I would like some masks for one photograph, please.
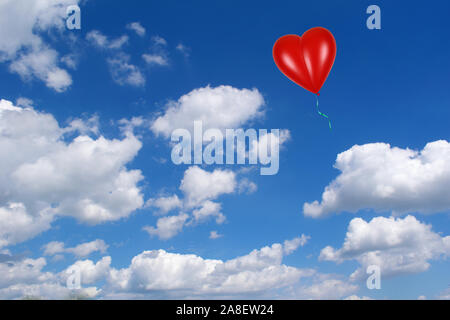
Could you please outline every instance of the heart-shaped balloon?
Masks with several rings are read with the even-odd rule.
[[[274,60],[277,66],[288,78],[302,87],[318,95],[333,66],[336,55],[336,42],[331,32],[324,28],[320,27],[316,27],[306,31],[301,37],[297,35],[286,35],[278,39],[273,48],[273,54]]]

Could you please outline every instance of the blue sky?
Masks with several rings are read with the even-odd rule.
[[[282,264],[300,270],[314,270],[315,274],[283,286],[250,291],[217,289],[224,297],[343,298],[354,295],[379,299],[439,298],[449,294],[449,263],[444,256],[450,254],[450,206],[448,192],[450,177],[448,169],[450,101],[448,75],[450,71],[447,15],[450,5],[443,1],[397,3],[380,0],[382,30],[368,30],[366,25],[368,1],[347,1],[343,4],[332,1],[229,1],[161,2],[88,0],[80,3],[82,21],[81,30],[67,30],[58,14],[53,15],[50,26],[38,22],[51,10],[29,14],[37,22],[29,32],[40,39],[40,45],[31,44],[19,27],[20,22],[1,22],[0,39],[0,97],[20,107],[19,98],[29,98],[34,109],[55,118],[61,128],[69,127],[72,120],[79,119],[86,124],[93,115],[99,129],[86,132],[92,139],[127,140],[118,120],[139,117],[143,122],[130,133],[143,147],[127,156],[120,164],[126,171],[139,170],[143,178],[136,183],[143,201],[176,195],[182,201],[189,195],[178,187],[190,166],[171,164],[169,141],[151,128],[154,120],[164,115],[171,102],[199,88],[229,86],[239,90],[255,88],[264,101],[262,117],[245,118],[243,128],[288,129],[290,137],[281,147],[279,173],[273,176],[260,176],[258,170],[244,172],[242,166],[202,166],[203,171],[232,172],[235,182],[250,181],[258,187],[253,192],[223,191],[210,200],[220,204],[227,221],[219,225],[213,219],[187,226],[166,240],[142,230],[144,226],[154,227],[162,216],[154,206],[135,205],[135,209],[122,213],[123,217],[92,224],[74,213],[58,212],[48,227],[28,238],[0,247],[5,256],[36,261],[43,257],[47,263],[39,272],[50,272],[54,283],[64,286],[64,270],[70,265],[90,260],[94,263],[109,255],[112,261],[106,275],[82,286],[103,288],[97,298],[119,297],[138,298],[203,296],[188,285],[180,290],[148,285],[148,291],[129,286],[119,290],[112,284],[114,271],[129,267],[132,259],[146,250],[163,250],[181,255],[193,254],[204,259],[228,260],[247,255],[253,250],[305,235],[311,238],[284,258]],[[332,71],[321,91],[320,108],[332,121],[333,129],[329,130],[326,121],[316,113],[314,95],[291,82],[276,68],[272,58],[272,47],[277,38],[286,34],[301,34],[315,25],[325,27],[333,33],[337,44],[337,56]],[[324,189],[342,173],[334,167],[338,153],[349,151],[355,145],[368,146],[373,143],[382,143],[403,149],[362,150],[342,175],[340,200],[327,212],[313,218],[304,213],[303,204],[321,200]],[[52,86],[32,67],[21,72],[11,67],[25,55],[46,52],[45,48],[54,50],[59,56],[49,67],[65,70],[72,83],[66,86]],[[395,263],[382,266],[382,290],[367,290],[364,279],[350,280],[352,272],[363,267],[370,252]],[[348,241],[359,249],[336,258],[320,255],[325,247],[342,248],[351,221],[355,218],[392,225],[392,231],[380,231],[376,222]],[[97,239],[102,239],[108,248],[85,256],[75,256],[68,251],[45,255],[43,247],[53,241],[62,242],[69,249]],[[35,216],[27,201],[38,196],[32,194],[9,196],[15,192],[5,185],[1,190],[0,207],[6,208],[12,201],[26,204],[28,214]],[[133,83],[114,74],[114,59],[138,72],[143,79]],[[20,284],[24,289],[16,295],[40,295],[43,283],[29,283],[24,280]],[[405,156],[409,149],[418,151],[437,140],[442,140],[427,157]],[[55,203],[73,200],[58,188],[48,193]],[[59,137],[66,145],[84,133],[75,129]],[[424,254],[402,268],[400,261],[412,252]],[[14,6],[7,1],[0,5],[0,17],[11,14]],[[192,213],[192,209],[182,207],[166,213],[166,217]],[[20,41],[15,49],[8,51],[8,35],[14,35]],[[382,242],[383,238],[393,239],[389,244],[367,244],[371,234]],[[126,26],[137,21],[146,31],[141,35]],[[95,177],[95,169],[84,170],[81,162],[79,176]],[[385,199],[376,192],[380,186],[391,186]],[[3,298],[16,298],[6,290],[14,283],[5,281]],[[59,12],[76,1],[58,0]],[[143,54],[159,57],[159,62],[146,63]],[[39,186],[46,189],[46,181],[24,177]],[[128,40],[114,49],[113,42],[124,35]],[[75,64],[71,67],[62,62],[61,57],[71,57]],[[217,231],[222,237],[210,240],[210,231]],[[94,31],[107,38],[105,43],[93,36]],[[366,165],[378,156],[384,159],[372,166]],[[347,198],[354,188],[355,199]],[[414,219],[404,221],[409,213]]]

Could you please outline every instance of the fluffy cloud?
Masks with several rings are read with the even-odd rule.
[[[95,297],[100,291],[94,287],[90,287],[73,291],[65,287],[64,276],[61,274],[54,274],[50,272],[43,272],[42,269],[46,266],[47,262],[44,258],[32,259],[29,258],[20,260],[13,260],[0,263],[0,299],[42,298],[47,299],[67,299],[76,297],[89,298]]]
[[[158,135],[162,135],[167,138],[171,135],[172,131],[179,128],[192,129],[194,120],[199,120],[203,121],[203,129],[214,128],[222,129],[239,127],[248,121],[257,118],[263,114],[264,99],[258,90],[239,89],[228,86],[221,86],[213,88],[209,87],[196,89],[187,94],[182,96],[177,102],[173,101],[168,104],[164,114],[157,118],[151,125],[151,130]]]
[[[35,77],[45,82],[46,86],[53,89],[58,92],[64,92],[72,83],[71,77],[67,71],[58,67],[57,68],[58,54],[55,50],[43,47],[38,50],[22,55],[10,64],[10,70],[20,75],[23,80],[28,80]]]
[[[64,91],[71,85],[72,81],[71,77],[67,72],[59,66],[59,61],[58,52],[51,48],[42,38],[41,34],[53,29],[57,30],[61,32],[65,27],[64,25],[66,13],[66,8],[70,5],[78,4],[79,0],[42,0],[38,1],[18,0],[6,0],[0,2],[0,62],[10,62],[10,71],[19,74],[22,78],[27,80],[34,78],[40,79],[45,83],[47,87],[51,88],[58,92]]]
[[[66,269],[67,270],[59,274],[65,284],[67,278],[70,274],[69,270],[73,269],[74,265],[80,273],[80,280],[82,285],[89,285],[105,279],[108,275],[110,271],[111,257],[107,256],[102,258],[96,263],[90,260],[81,260],[76,262],[71,266]]]
[[[222,204],[211,201],[207,201],[203,202],[200,208],[193,210],[192,214],[195,221],[197,222],[201,222],[206,220],[210,218],[211,217],[215,217],[216,219],[216,223],[220,224],[224,222],[226,218],[225,217],[221,212],[221,205]]]
[[[170,253],[163,250],[146,251],[133,258],[129,267],[122,269],[111,269],[109,284],[114,292],[122,292],[146,294],[150,297],[163,297],[182,298],[187,296],[198,297],[216,295],[263,294],[267,290],[271,290],[294,284],[302,277],[311,275],[311,270],[305,270],[287,266],[282,264],[282,260],[285,253],[284,246],[279,244],[253,251],[247,255],[226,261],[205,259],[196,255]]]
[[[187,169],[181,182],[180,189],[184,194],[187,207],[194,207],[199,205],[206,200],[212,200],[223,194],[228,194],[234,192],[236,185],[236,181],[235,172],[228,170],[223,170],[217,169],[212,172],[208,172],[196,166],[194,166]]]
[[[442,237],[431,230],[431,226],[420,222],[414,216],[408,216],[404,218],[393,218],[377,217],[368,222],[360,218],[355,218],[350,222],[344,243],[341,248],[337,250],[329,246],[322,249],[319,259],[326,261],[334,261],[338,263],[348,260],[357,260],[362,265],[352,274],[351,279],[361,279],[367,276],[366,270],[369,265],[376,265],[380,267],[382,277],[388,277],[402,274],[422,272],[430,268],[429,260],[450,255],[450,236]]]
[[[105,253],[108,247],[108,246],[102,239],[98,239],[93,241],[80,244],[72,248],[66,248],[63,242],[54,241],[47,244],[43,247],[44,251],[44,255],[53,255],[63,253],[71,253],[78,257],[86,257],[95,252]]]
[[[354,146],[350,149],[338,155],[335,166],[342,173],[326,187],[323,193],[321,202],[305,203],[303,207],[304,215],[312,217],[319,217],[343,211],[356,212],[362,209],[373,209],[377,211],[392,211],[396,213],[418,212],[423,213],[436,213],[450,210],[450,198],[447,193],[450,188],[450,143],[444,140],[429,143],[420,151],[397,148],[384,143],[377,143]]]
[[[82,222],[93,224],[116,220],[125,217],[143,205],[143,198],[138,184],[143,178],[139,170],[126,170],[125,165],[133,159],[141,147],[141,142],[130,132],[126,132],[122,140],[116,139],[110,140],[101,136],[95,139],[86,135],[77,136],[73,139],[67,139],[67,134],[75,135],[73,129],[61,128],[51,114],[39,112],[32,108],[15,107],[10,101],[0,100],[0,176],[0,244],[7,245],[21,242],[49,228],[52,219],[56,216],[71,216]]]
[[[181,199],[176,195],[151,199],[147,202],[147,206],[159,208],[157,214],[164,214],[174,209],[178,209],[182,211],[179,215],[160,218],[158,219],[156,228],[147,226],[143,228],[151,235],[165,240],[174,236],[180,232],[185,225],[194,225],[208,221],[210,218],[214,218],[217,224],[223,223],[226,219],[225,215],[222,212],[222,206],[220,203],[213,201],[222,195],[235,192],[238,188],[238,184],[236,180],[236,175],[233,171],[217,169],[211,172],[202,169],[197,166],[192,166],[185,171],[184,175],[179,188],[185,196]],[[239,184],[239,191],[255,191],[256,185],[248,180],[243,182],[245,185]]]
[[[159,209],[158,213],[162,214],[166,214],[172,210],[182,208],[182,202],[178,197],[177,195],[172,195],[172,196],[149,199],[146,203],[146,207],[154,207]]]
[[[151,236],[158,236],[162,240],[166,240],[171,238],[177,234],[181,231],[186,222],[189,216],[183,213],[176,216],[163,217],[158,219],[156,228],[149,226],[143,226],[143,230],[147,231]]]
[[[358,286],[349,282],[347,279],[341,279],[338,277],[331,275],[327,275],[319,274],[314,277],[315,278],[312,284],[300,286],[291,292],[291,297],[297,299],[331,300],[339,299],[353,293],[358,290]]]
[[[27,211],[23,203],[10,203],[0,207],[0,248],[3,247],[19,243],[29,239],[50,228],[53,218],[53,214],[45,210],[32,214]]]
[[[335,299],[354,294],[358,287],[345,281],[338,276],[321,274],[312,269],[301,269],[283,264],[284,257],[292,253],[307,242],[308,236],[303,236],[254,250],[248,254],[229,260],[207,259],[197,255],[172,253],[162,250],[144,251],[133,258],[128,266],[118,270],[111,266],[111,256],[104,257],[96,262],[89,260],[79,260],[59,273],[43,272],[46,262],[45,258],[31,259],[15,259],[11,258],[7,261],[0,261],[0,298],[7,299],[30,297],[52,299],[77,298],[106,298],[119,299],[142,298],[146,299],[227,298],[268,298]],[[68,277],[72,274],[71,270],[76,270],[80,277],[82,288],[77,290],[70,290],[65,287]]]

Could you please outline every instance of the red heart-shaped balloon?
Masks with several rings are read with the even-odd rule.
[[[331,32],[325,28],[319,27],[315,27],[305,32],[301,37],[297,35],[286,35],[278,39],[273,48],[273,54],[274,60],[277,66],[288,78],[302,87],[318,95],[333,66],[336,55],[336,42]]]

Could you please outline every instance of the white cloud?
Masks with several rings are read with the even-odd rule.
[[[7,299],[39,298],[44,299],[69,299],[75,292],[79,297],[94,298],[100,291],[93,287],[80,289],[73,292],[65,287],[65,283],[60,275],[49,272],[43,272],[42,269],[46,266],[47,262],[44,258],[32,259],[29,258],[17,261],[10,261],[6,263],[0,263],[0,299]]]
[[[69,68],[72,69],[76,69],[77,67],[78,62],[77,59],[78,59],[76,55],[74,54],[68,54],[62,57],[61,57],[60,61],[64,64]]]
[[[71,76],[63,69],[59,67],[59,62],[58,53],[47,44],[40,35],[52,29],[55,29],[61,32],[64,28],[66,9],[69,5],[78,4],[79,0],[42,0],[38,1],[16,0],[14,1],[2,1],[0,4],[0,61],[11,63],[9,67],[11,72],[18,73],[23,79],[28,80],[34,78],[44,81],[47,87],[51,88],[58,92],[64,91],[71,85],[72,81]]]
[[[377,211],[392,211],[398,214],[411,212],[430,213],[444,212],[450,210],[450,199],[448,192],[450,185],[450,143],[444,140],[427,143],[422,151],[417,151],[392,147],[388,144],[378,143],[354,146],[350,149],[338,155],[335,166],[342,173],[326,187],[323,193],[321,202],[305,203],[303,207],[304,215],[312,217],[319,217],[343,211],[356,212],[362,209],[373,209]]]
[[[182,207],[182,202],[178,197],[177,195],[172,195],[172,196],[156,198],[154,199],[149,199],[146,203],[146,207],[154,207],[158,209],[159,210],[158,214],[166,214],[171,211],[175,209],[178,209]]]
[[[47,244],[43,247],[44,251],[44,255],[53,255],[63,253],[71,253],[78,257],[86,257],[95,252],[105,253],[108,247],[108,246],[104,241],[100,239],[95,240],[90,242],[86,242],[78,245],[72,248],[66,248],[63,242],[54,241]]]
[[[133,31],[138,35],[141,37],[145,36],[146,32],[146,29],[142,26],[140,22],[131,22],[133,23],[129,23],[126,27],[128,27],[126,28]]]
[[[218,233],[217,231],[211,231],[210,234],[209,238],[215,240],[213,239],[217,239],[223,237],[223,235]]]
[[[295,251],[298,247],[302,246],[303,247],[309,240],[310,238],[311,237],[303,234],[299,237],[295,238],[291,240],[287,240],[285,241],[283,246],[285,254],[288,255]]]
[[[147,64],[150,65],[154,65],[165,66],[169,65],[169,61],[168,60],[164,55],[160,54],[143,54],[142,57]]]
[[[133,86],[140,87],[145,85],[146,81],[145,77],[137,66],[129,63],[130,56],[122,53],[112,58],[108,58],[107,61],[113,79],[117,84],[122,85],[129,85]]]
[[[257,191],[257,185],[253,182],[248,179],[248,178],[244,178],[240,180],[238,184],[238,191],[240,194],[244,193],[249,194],[253,193]]]
[[[38,48],[40,49],[26,54],[23,54],[18,58],[11,62],[10,66],[10,70],[20,75],[25,80],[35,77],[45,82],[46,86],[53,89],[58,92],[64,92],[72,83],[71,77],[66,70],[62,69],[57,66],[58,54],[55,50],[47,48]]]
[[[23,203],[9,203],[3,206],[0,206],[0,248],[3,247],[16,244],[27,240],[50,228],[53,218],[53,214],[45,210],[32,214],[28,211]]]
[[[65,270],[70,270],[74,266],[78,267],[80,272],[80,276],[81,284],[85,285],[89,285],[105,279],[108,275],[110,271],[111,257],[107,256],[102,258],[96,263],[90,260],[80,260],[76,262],[71,266],[70,266]],[[59,275],[63,280],[64,284],[67,278],[70,273],[63,271]]]
[[[152,37],[152,41],[153,41],[155,45],[160,46],[165,46],[167,45],[167,41],[163,38],[159,36],[154,36]]]
[[[16,105],[19,107],[28,108],[33,107],[33,100],[23,97],[21,97],[16,100]]]
[[[51,114],[39,112],[32,108],[23,108],[15,106],[8,100],[0,100],[0,179],[0,231],[0,242],[4,245],[21,242],[49,228],[51,222],[55,216],[71,216],[82,222],[93,224],[121,219],[128,216],[143,205],[143,198],[138,184],[143,178],[139,170],[127,170],[124,166],[136,156],[141,147],[141,142],[129,131],[122,140],[118,139],[109,140],[101,136],[95,139],[85,135],[76,136],[73,140],[66,138],[67,128],[62,128]]]
[[[123,35],[119,37],[114,39],[110,39],[105,35],[99,31],[97,30],[92,30],[94,31],[90,31],[86,36],[86,39],[96,46],[103,49],[111,49],[116,50],[121,49],[124,45],[128,43],[129,37],[125,35]]]
[[[200,119],[203,123],[203,129],[215,128],[222,129],[238,127],[249,121],[259,117],[263,114],[264,99],[257,89],[239,89],[228,86],[221,86],[213,88],[207,87],[196,89],[187,94],[180,97],[178,101],[168,103],[167,107],[163,115],[157,118],[151,125],[151,130],[156,134],[168,138],[174,129],[183,128],[192,130],[194,121]]]
[[[182,213],[177,216],[171,216],[160,218],[158,219],[156,228],[149,226],[143,226],[143,230],[147,231],[151,236],[158,236],[162,240],[166,240],[171,238],[180,232],[185,224],[189,216],[186,214]]]
[[[225,215],[221,212],[221,204],[213,201],[223,194],[228,194],[234,192],[237,186],[235,173],[229,170],[224,170],[216,169],[211,173],[196,166],[192,166],[185,171],[184,175],[179,188],[183,193],[184,197],[180,200],[176,195],[151,199],[147,202],[147,206],[151,206],[159,208],[158,214],[164,214],[174,209],[179,209],[183,211],[180,215],[158,218],[156,227],[146,226],[143,228],[152,236],[157,236],[161,239],[166,240],[178,234],[186,224],[191,226],[206,222],[211,218],[215,218],[217,224],[223,223],[226,219]]]
[[[117,269],[111,266],[111,257],[104,257],[96,262],[89,260],[79,260],[59,273],[41,272],[47,263],[44,258],[34,259],[12,260],[7,263],[0,263],[0,298],[5,299],[23,298],[27,296],[50,299],[60,299],[72,297],[86,297],[124,299],[137,298],[146,299],[227,298],[262,298],[271,299],[275,297],[301,299],[337,299],[354,294],[358,287],[334,275],[321,274],[312,269],[302,269],[283,264],[284,257],[294,252],[309,237],[303,236],[285,241],[283,245],[278,243],[252,251],[248,254],[230,260],[208,259],[192,254],[170,253],[164,250],[145,251],[135,256],[127,267]],[[84,288],[72,292],[64,287],[69,275],[67,271],[75,267],[79,270],[81,283]]]
[[[129,267],[120,270],[112,269],[110,275],[109,284],[114,292],[141,293],[150,295],[175,298],[182,298],[188,296],[196,297],[222,295],[264,294],[268,291],[297,283],[300,278],[311,274],[311,270],[305,270],[287,266],[281,263],[285,252],[283,245],[276,244],[258,250],[253,250],[250,254],[226,261],[206,259],[192,254],[180,254],[170,253],[163,250],[146,251],[133,258]]]
[[[64,243],[59,241],[52,241],[43,246],[44,251],[44,255],[49,256],[51,256],[56,254],[63,253],[65,250]]]
[[[217,169],[212,172],[206,171],[196,166],[192,166],[185,171],[184,176],[181,182],[180,189],[184,194],[187,207],[193,207],[201,205],[206,200],[213,200],[223,194],[228,194],[234,192],[236,185],[236,177],[234,172],[229,170],[223,170]]]
[[[299,299],[329,300],[333,300],[342,298],[349,295],[353,293],[359,289],[357,285],[351,283],[345,279],[341,279],[330,275],[323,275],[319,274],[313,283],[309,285],[305,285],[295,289],[293,295],[292,293],[292,298]]]
[[[366,270],[369,265],[376,265],[380,267],[382,277],[388,277],[402,274],[424,272],[430,267],[429,261],[450,255],[450,236],[442,237],[431,230],[431,225],[423,224],[411,215],[404,218],[393,218],[377,217],[368,222],[360,218],[355,218],[350,222],[344,243],[341,248],[337,250],[329,246],[322,249],[319,259],[326,261],[334,261],[338,263],[348,260],[357,260],[361,266],[352,274],[351,279],[362,279],[367,276]]]
[[[222,224],[226,219],[224,215],[222,214],[221,209],[221,204],[219,203],[207,200],[203,202],[201,206],[199,208],[192,211],[192,215],[194,219],[195,222],[200,222],[208,220],[211,216],[216,218],[216,223],[218,224]]]

